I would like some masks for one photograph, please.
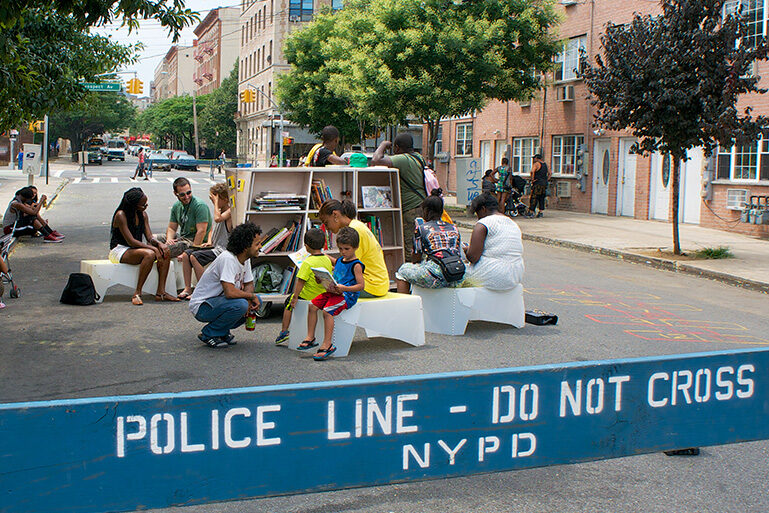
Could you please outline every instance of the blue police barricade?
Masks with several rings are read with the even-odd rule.
[[[363,486],[604,459],[674,449],[748,441],[769,438],[769,349],[760,349],[438,374],[180,393],[82,399],[0,405],[0,487],[3,512],[120,511]]]

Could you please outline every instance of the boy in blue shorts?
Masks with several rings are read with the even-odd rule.
[[[319,295],[325,292],[325,288],[316,281],[312,268],[326,268],[330,273],[333,272],[333,260],[321,252],[326,242],[325,233],[316,228],[308,230],[304,237],[305,250],[311,255],[304,260],[300,266],[292,295],[287,300],[283,316],[281,331],[275,341],[276,346],[289,340],[289,328],[294,307],[299,299],[311,301]]]
[[[359,235],[355,229],[348,227],[342,227],[337,234],[337,246],[341,257],[335,260],[333,275],[336,285],[331,285],[322,293],[313,299],[308,311],[308,335],[298,348],[303,351],[317,346],[314,336],[319,309],[323,312],[324,322],[324,341],[313,357],[317,361],[327,360],[337,349],[332,343],[332,339],[334,324],[334,317],[355,304],[365,286],[363,274],[365,268],[361,261],[356,258],[355,254],[360,242]]]

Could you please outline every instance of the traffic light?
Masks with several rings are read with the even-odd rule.
[[[133,78],[127,82],[127,93],[137,95],[142,94],[143,90],[143,82],[137,78]]]
[[[294,141],[293,137],[283,137],[283,145],[285,146],[292,145]]]
[[[35,133],[43,133],[45,130],[45,125],[44,121],[34,121],[29,124],[29,131]]]
[[[251,103],[255,102],[255,95],[253,90],[249,89],[244,89],[240,94],[241,102],[244,103]]]

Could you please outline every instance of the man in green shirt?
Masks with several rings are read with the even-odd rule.
[[[407,261],[411,261],[413,253],[413,236],[415,229],[415,219],[421,216],[421,203],[427,196],[424,183],[424,171],[425,163],[424,159],[413,147],[413,137],[407,133],[400,133],[395,138],[394,143],[383,141],[374,153],[371,163],[372,166],[385,166],[399,169],[399,179],[401,194],[401,207],[405,255]],[[385,151],[392,146],[394,155],[390,156],[385,156]]]
[[[212,222],[212,217],[207,204],[192,195],[190,183],[185,177],[179,177],[173,183],[174,193],[179,200],[172,206],[169,224],[165,236],[157,236],[158,240],[167,244],[172,258],[180,255],[191,246],[200,246],[207,240]]]

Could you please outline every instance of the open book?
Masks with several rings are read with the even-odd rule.
[[[328,290],[330,286],[338,286],[332,275],[327,269],[323,268],[316,268],[314,267],[310,269],[313,271],[317,281],[321,285]]]

